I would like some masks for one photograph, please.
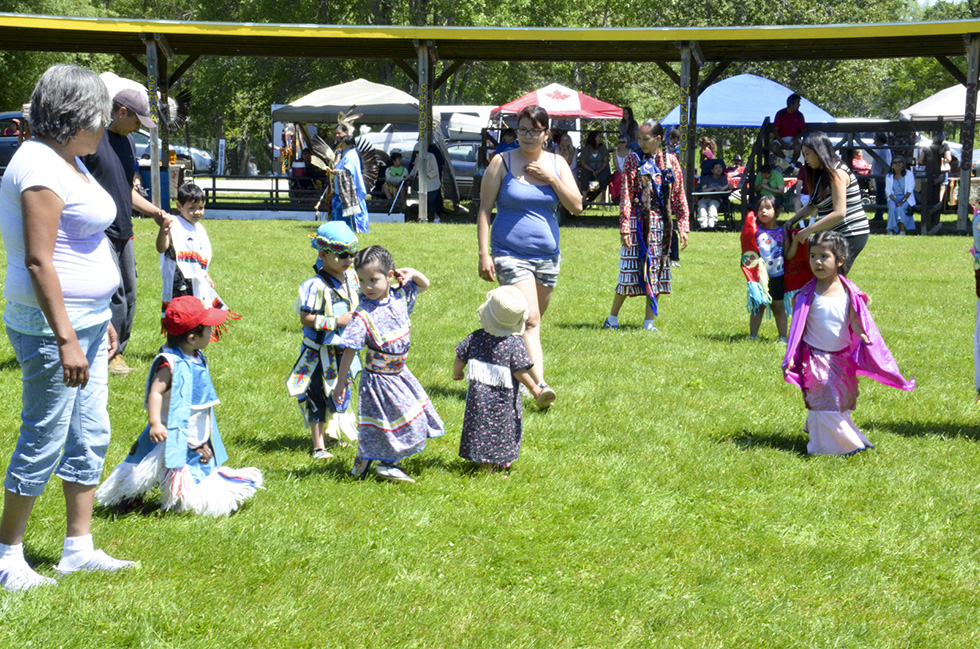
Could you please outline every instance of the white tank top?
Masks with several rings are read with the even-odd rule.
[[[815,294],[806,321],[803,337],[803,341],[812,347],[829,352],[836,352],[844,349],[850,344],[850,337],[848,325],[848,295],[845,291],[842,295],[835,297],[828,297]]]

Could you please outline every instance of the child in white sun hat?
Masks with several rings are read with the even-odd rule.
[[[506,470],[518,458],[522,439],[522,406],[519,388],[522,383],[537,400],[542,390],[531,378],[528,371],[533,365],[522,338],[528,314],[528,305],[521,291],[511,284],[489,291],[486,302],[477,310],[482,327],[470,334],[457,345],[453,373],[453,380],[463,380],[465,367],[468,380],[467,398],[459,453],[462,458],[482,464],[485,468]]]

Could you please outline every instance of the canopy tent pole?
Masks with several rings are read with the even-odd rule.
[[[957,206],[958,210],[957,231],[964,232],[969,228],[972,220],[969,201],[971,185],[973,145],[976,122],[978,79],[980,72],[980,37],[975,34],[969,37],[967,45],[967,59],[968,67],[966,83],[966,97],[963,124],[961,130],[961,168]]]

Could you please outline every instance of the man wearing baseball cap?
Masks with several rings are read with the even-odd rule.
[[[116,206],[116,219],[105,232],[121,277],[120,286],[111,301],[112,323],[119,337],[118,351],[109,362],[109,372],[118,375],[128,375],[132,370],[124,361],[123,354],[131,334],[136,302],[136,275],[132,220],[133,209],[152,217],[159,225],[170,218],[167,213],[144,198],[134,189],[135,177],[138,170],[134,142],[131,134],[142,126],[149,128],[153,126],[145,91],[126,89],[117,93],[113,99],[110,125],[106,129],[95,153],[83,158],[83,162],[101,186],[112,196]]]

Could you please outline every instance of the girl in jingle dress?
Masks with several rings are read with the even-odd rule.
[[[618,313],[627,297],[644,295],[647,299],[646,313],[643,329],[657,332],[653,318],[658,314],[658,295],[671,292],[671,274],[669,256],[672,234],[672,208],[680,208],[679,229],[682,247],[686,245],[688,212],[683,190],[681,171],[675,156],[662,151],[663,127],[655,120],[648,120],[640,127],[638,139],[641,152],[631,154],[624,163],[620,204],[621,257],[618,280],[611,310],[603,326],[612,329],[618,329]]]

